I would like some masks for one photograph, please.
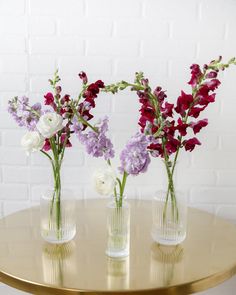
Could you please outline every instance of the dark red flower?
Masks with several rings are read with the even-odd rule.
[[[174,120],[170,122],[171,121],[166,120],[165,123],[165,127],[164,125],[163,131],[164,131],[166,136],[174,136],[176,128],[175,127],[175,122]]]
[[[189,125],[185,123],[184,124],[181,118],[179,118],[177,122],[178,122],[178,126],[177,124],[176,128],[179,132],[181,136],[185,136],[187,133],[187,131],[186,130]]]
[[[83,84],[87,84],[88,81],[87,76],[85,72],[81,71],[79,74],[79,78],[83,81]]]
[[[104,87],[104,82],[102,80],[98,80],[94,83],[99,87],[97,88],[104,88],[105,86]]]
[[[175,109],[177,113],[181,114],[182,117],[184,115],[186,110],[189,109],[189,108],[193,102],[193,96],[191,94],[187,94],[183,92],[185,91],[181,91],[181,95],[178,97],[177,101],[177,105]]]
[[[191,78],[189,82],[187,83],[193,87],[191,88],[195,88],[196,87],[199,80],[202,76],[203,74],[200,69],[199,65],[198,64],[194,64],[190,67],[191,71]]]
[[[46,105],[50,105],[54,102],[54,98],[53,94],[49,92],[50,93],[48,93],[44,96],[45,100],[44,104]]]
[[[166,92],[161,90],[163,89],[159,86],[154,90],[154,95],[155,95],[160,105],[162,104],[164,100],[167,96],[165,93]]]
[[[210,103],[215,102],[215,98],[216,94],[214,93],[210,95],[198,95],[198,104],[201,105],[207,106]]]
[[[216,90],[221,83],[218,79],[212,79],[210,80],[204,83],[206,84],[203,85],[206,85],[209,89],[209,90],[213,91]]]
[[[161,110],[163,118],[172,117],[173,117],[173,110],[174,104],[171,104],[167,102],[166,101],[164,106],[165,107],[161,106]]]
[[[186,152],[187,151],[189,150],[190,152],[194,150],[192,149],[194,149],[196,145],[201,145],[201,142],[195,137],[193,138],[192,138],[183,142],[183,144],[185,148]]]
[[[194,107],[190,108],[188,115],[192,117],[197,118],[199,115],[201,111],[202,111],[207,107],[205,106],[203,107]]]
[[[139,121],[139,123],[138,123],[141,127],[141,132],[144,132],[144,130],[146,126],[147,122],[149,122],[152,126],[154,121],[154,120],[156,116],[155,117],[155,113],[154,110],[150,107],[142,107],[140,110],[141,115]],[[154,129],[153,131],[155,132]]]
[[[207,80],[208,79],[216,78],[218,73],[216,71],[213,71],[209,72],[206,76]]]
[[[165,147],[169,155],[176,152],[178,147],[180,146],[180,141],[171,136],[169,136],[167,141]]]
[[[43,145],[43,150],[46,151],[46,152],[50,150],[51,148],[50,144],[49,139],[45,139],[44,146]]]
[[[66,138],[66,134],[62,134],[61,137],[61,143],[63,146]],[[72,145],[69,139],[67,137],[66,145],[64,146],[68,147],[72,147]]]
[[[200,121],[193,123],[195,122],[191,122],[190,125],[192,127],[194,134],[196,134],[204,127],[208,125],[208,119],[204,119],[202,120],[198,120]]]
[[[159,157],[159,156],[163,157],[164,153],[163,154],[163,149],[161,144],[157,143],[155,144],[153,143],[151,144],[146,148],[149,149],[153,157]]]

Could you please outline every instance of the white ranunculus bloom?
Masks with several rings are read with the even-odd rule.
[[[94,187],[97,192],[102,195],[108,195],[113,193],[116,183],[116,177],[115,173],[111,167],[108,167],[104,169],[98,169],[93,175]]]
[[[51,138],[53,135],[64,127],[63,124],[63,117],[58,114],[53,112],[49,112],[41,116],[36,126],[38,130],[42,135],[43,137],[47,138]]]
[[[36,131],[29,131],[22,137],[21,141],[21,145],[26,152],[28,154],[32,152],[38,151],[41,150],[44,144],[44,137],[42,137],[40,133]]]

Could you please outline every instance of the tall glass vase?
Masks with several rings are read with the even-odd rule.
[[[117,196],[112,198],[112,201],[108,203],[107,210],[107,245],[106,254],[110,257],[125,257],[129,255],[130,241],[130,207],[128,203],[121,197]]]
[[[186,194],[182,191],[175,191],[174,170],[170,168],[174,166],[168,165],[170,166],[166,166],[167,174],[167,180],[166,189],[162,191],[158,191],[154,197],[153,202],[152,210],[153,220],[152,232],[151,233],[153,240],[161,244],[166,245],[175,245],[179,244],[184,241],[186,237],[187,217],[187,203]]]
[[[71,190],[66,189],[62,189],[61,176],[61,168],[54,165],[53,168],[53,175],[54,185],[50,188],[45,191],[41,196],[40,208],[41,214],[41,235],[46,241],[50,243],[59,244],[67,242],[73,239],[76,233],[75,207],[76,205],[74,196]]]

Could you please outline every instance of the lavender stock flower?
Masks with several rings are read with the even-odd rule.
[[[108,160],[114,157],[114,153],[113,144],[112,144],[110,139],[105,134],[108,130],[108,117],[106,116],[98,122],[95,126],[96,129],[97,127],[97,133],[93,130],[90,131],[84,134],[79,130],[77,132],[78,137],[82,144],[84,144],[86,148],[87,153],[95,157],[104,157],[105,160]]]
[[[8,111],[12,116],[16,122],[19,126],[24,126],[30,131],[34,131],[36,127],[36,125],[42,112],[41,111],[41,104],[39,103],[34,104],[33,106],[29,106],[28,101],[30,100],[26,97],[24,95],[20,100],[17,96],[8,102]]]
[[[137,133],[133,136],[132,136],[121,153],[120,157],[121,163],[121,167],[119,167],[119,169],[123,174],[124,170],[127,174],[138,175],[139,173],[143,173],[147,171],[148,166],[150,162],[150,158],[147,149],[147,147],[150,143],[149,138],[145,136],[146,135],[139,133]]]

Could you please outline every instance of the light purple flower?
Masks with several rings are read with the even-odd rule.
[[[150,162],[150,157],[147,148],[149,144],[150,146],[150,141],[149,137],[145,136],[146,135],[139,133],[137,133],[133,136],[132,136],[121,153],[120,157],[121,163],[121,167],[119,167],[119,169],[123,174],[124,170],[127,174],[138,175],[139,173],[143,173],[147,171],[148,166]]]
[[[41,108],[42,108],[40,103],[37,103],[32,106],[28,105],[29,99],[24,96],[20,99],[17,97],[14,98],[8,102],[8,111],[12,116],[19,126],[24,126],[30,131],[34,131],[37,123],[41,114],[42,114]]]
[[[97,128],[97,133],[93,130],[91,130],[87,133],[83,134],[80,128],[82,127],[78,127],[77,134],[79,139],[81,143],[85,145],[87,153],[95,157],[104,157],[105,160],[108,160],[114,157],[114,152],[113,145],[110,139],[105,134],[108,130],[108,118],[107,116],[102,119],[100,119],[98,123],[95,126],[96,130]]]
[[[75,115],[72,120],[72,129],[77,136],[79,136],[84,127],[82,123],[78,121],[77,117]]]

